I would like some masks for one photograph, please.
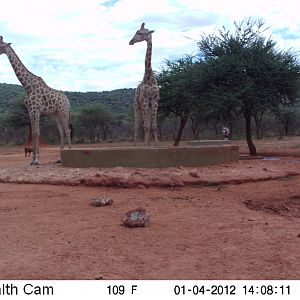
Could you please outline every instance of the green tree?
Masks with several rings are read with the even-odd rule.
[[[101,142],[102,139],[106,141],[110,127],[116,123],[114,115],[109,111],[98,104],[94,105],[88,105],[81,109],[77,117],[77,126],[80,126],[84,131],[85,135],[88,135],[91,142]]]
[[[279,122],[283,129],[284,134],[287,135],[291,134],[292,129],[295,124],[296,124],[299,117],[300,116],[299,109],[298,107],[298,110],[293,106],[289,104],[285,104],[278,107],[274,112],[276,118],[278,122]]]
[[[9,102],[7,109],[7,111],[3,120],[5,124],[5,126],[15,129],[28,128],[28,143],[32,142],[31,125],[29,115],[23,99],[14,99]]]
[[[173,115],[179,118],[180,124],[174,142],[174,146],[178,146],[182,136],[183,131],[192,112],[194,111],[196,103],[201,98],[201,94],[197,92],[201,87],[201,80],[202,76],[201,71],[201,62],[196,60],[191,56],[186,56],[175,61],[166,61],[166,64],[158,75],[158,83],[160,87],[160,104],[159,108],[160,112],[166,116]]]
[[[16,132],[24,128],[27,133],[27,142],[28,144],[32,143],[32,135],[31,124],[29,116],[28,111],[24,103],[24,100],[20,99],[13,99],[8,103],[7,111],[2,119],[2,124]],[[40,128],[41,132],[41,136],[47,137],[46,139],[48,142],[58,140],[58,132],[56,123],[53,118],[45,116],[41,116]],[[19,142],[18,138],[16,142]]]
[[[238,24],[234,23],[236,29],[232,32],[224,28],[215,34],[203,35],[201,39],[198,43],[200,54],[205,58],[205,65],[209,88],[207,90],[207,96],[211,101],[209,105],[213,108],[222,112],[227,111],[243,117],[245,121],[246,135],[249,151],[251,155],[256,155],[256,148],[252,139],[252,129],[251,124],[252,118],[267,110],[273,110],[284,103],[283,99],[288,96],[291,104],[295,102],[297,89],[296,83],[300,73],[300,67],[295,54],[291,50],[287,51],[279,51],[276,46],[276,42],[271,39],[264,36],[264,23],[260,20],[254,20],[250,18]]]
[[[24,103],[24,100],[20,100],[14,99],[9,104],[7,108],[6,119],[6,121],[9,126],[19,128],[26,127],[30,126],[30,120],[27,109]]]

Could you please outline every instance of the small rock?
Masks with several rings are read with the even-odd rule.
[[[96,206],[104,206],[111,205],[113,202],[113,200],[108,197],[104,196],[99,196],[101,197],[95,197],[91,199],[91,205]]]
[[[189,175],[194,178],[199,178],[200,177],[197,170],[193,170],[189,172]]]
[[[299,238],[300,238],[300,233],[296,236]]]
[[[97,177],[101,177],[105,174],[104,173],[103,171],[99,171],[94,175]]]
[[[266,222],[265,221],[265,225],[268,225],[270,223]]]
[[[292,171],[288,171],[287,174],[287,176],[294,176],[299,175],[299,173]]]
[[[123,167],[122,167],[118,166],[120,167],[115,167],[113,170],[114,172],[118,172],[123,171]]]
[[[144,208],[138,208],[127,212],[122,218],[121,220],[125,226],[130,227],[144,227],[149,225],[149,216]]]
[[[133,174],[140,175],[144,175],[145,173],[146,172],[141,169],[136,169],[133,173]]]
[[[261,169],[264,171],[268,171],[268,169],[266,168]]]
[[[143,184],[139,184],[137,187],[137,188],[144,189],[147,187]]]

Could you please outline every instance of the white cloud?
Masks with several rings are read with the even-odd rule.
[[[126,0],[49,0],[45,1],[35,0],[10,0],[1,4],[0,17],[0,33],[6,41],[11,42],[13,47],[27,68],[44,79],[52,87],[65,90],[80,91],[94,90],[98,91],[129,87],[135,87],[143,77],[146,44],[142,43],[131,46],[127,44],[142,22],[146,23],[147,28],[155,30],[153,37],[153,55],[152,60],[153,68],[158,70],[164,59],[172,58],[197,51],[196,43],[187,37],[197,40],[203,32],[210,33],[222,26],[230,27],[234,21],[240,21],[246,17],[251,16],[264,19],[266,24],[271,27],[273,38],[277,41],[279,46],[286,49],[293,47],[297,50],[300,45],[299,39],[300,27],[297,2],[289,0],[253,0],[247,5],[242,1],[229,0],[225,1],[213,0],[162,0],[158,1]],[[6,57],[0,56],[0,82],[18,83]]]

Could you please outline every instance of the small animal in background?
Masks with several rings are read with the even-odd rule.
[[[24,149],[25,153],[25,157],[27,157],[27,153],[29,157],[32,151],[33,153],[33,150],[31,146],[27,145],[27,147],[26,145]]]
[[[228,127],[223,127],[222,131],[224,139],[225,140],[229,140],[230,136],[230,131]]]

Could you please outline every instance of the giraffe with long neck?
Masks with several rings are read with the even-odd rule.
[[[31,164],[35,165],[39,163],[40,154],[39,147],[40,127],[39,129],[40,116],[41,114],[53,116],[57,123],[60,135],[61,149],[64,149],[64,132],[67,137],[69,148],[71,147],[71,141],[69,124],[70,104],[68,99],[63,92],[51,88],[46,84],[42,78],[35,75],[28,70],[21,61],[12,48],[10,43],[4,43],[2,36],[0,36],[0,54],[6,54],[16,75],[26,92],[25,104],[27,108],[31,122],[33,151],[33,158]]]
[[[157,125],[157,114],[159,99],[159,88],[151,66],[152,50],[152,34],[154,31],[145,28],[145,23],[142,23],[141,27],[130,41],[129,44],[133,45],[138,42],[146,41],[147,45],[145,60],[145,71],[143,79],[141,83],[137,87],[134,100],[135,123],[134,126],[134,144],[137,145],[137,135],[141,120],[141,116],[143,116],[144,124],[145,139],[145,143],[147,146],[150,145],[150,140],[151,128],[154,135],[155,143],[158,144]]]

